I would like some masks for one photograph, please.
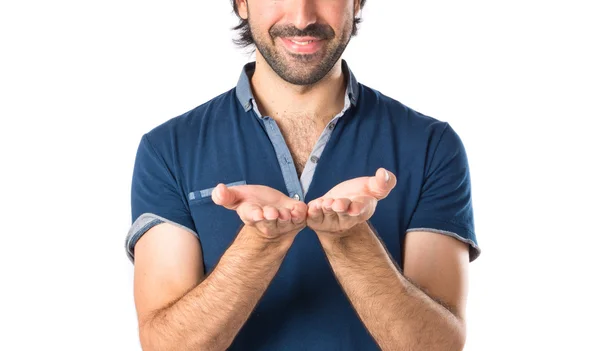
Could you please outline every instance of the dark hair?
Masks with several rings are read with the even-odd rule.
[[[231,0],[233,8],[233,10],[240,20],[239,24],[231,29],[235,31],[239,31],[239,37],[232,39],[235,45],[241,48],[245,48],[254,44],[249,25],[247,20],[240,17],[237,5],[236,0]],[[358,25],[363,20],[360,18],[354,18],[354,22],[351,36],[355,36],[357,33]],[[366,0],[360,0],[360,8],[363,9]]]

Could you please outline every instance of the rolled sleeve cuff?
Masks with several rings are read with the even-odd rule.
[[[134,262],[134,249],[135,245],[142,235],[146,233],[150,229],[155,226],[162,223],[168,223],[188,231],[198,238],[198,234],[194,230],[175,222],[160,216],[150,213],[144,213],[137,218],[131,226],[125,240],[125,247],[127,256],[132,263]]]
[[[458,225],[442,221],[430,220],[425,221],[413,221],[410,228],[406,230],[406,232],[419,231],[425,231],[432,232],[452,237],[469,245],[469,251],[470,263],[480,256],[481,250],[476,241],[475,233],[468,229]]]

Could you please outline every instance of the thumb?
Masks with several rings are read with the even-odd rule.
[[[231,188],[227,188],[224,184],[220,183],[213,190],[211,195],[213,200],[216,204],[224,207],[228,209],[235,210],[241,202],[241,199],[239,195],[236,190]]]
[[[379,168],[374,176],[369,178],[369,189],[372,194],[379,200],[384,199],[395,186],[397,181],[395,175],[383,168]]]

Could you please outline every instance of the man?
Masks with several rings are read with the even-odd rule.
[[[240,18],[241,44],[256,44],[256,61],[245,65],[236,87],[187,113],[157,127],[143,136],[137,153],[132,186],[132,226],[126,242],[129,258],[135,259],[134,286],[141,342],[144,350],[461,350],[466,338],[467,265],[479,255],[474,230],[468,162],[463,144],[449,124],[416,112],[377,91],[358,83],[341,55],[355,31],[363,1],[339,0],[318,1],[300,0],[233,0],[234,9]]]

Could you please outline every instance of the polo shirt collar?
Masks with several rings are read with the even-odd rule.
[[[256,61],[245,64],[240,75],[236,88],[236,94],[239,101],[245,110],[247,112],[253,108],[252,100],[254,99],[250,83],[250,79],[255,69]],[[346,91],[352,105],[355,106],[357,102],[359,89],[357,80],[351,70],[350,70],[346,61],[342,58],[342,69],[343,73],[347,78],[347,84]]]

